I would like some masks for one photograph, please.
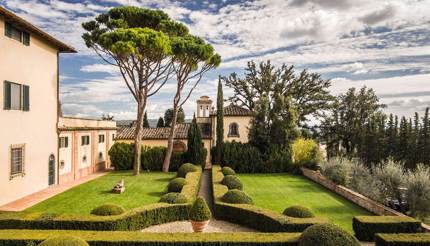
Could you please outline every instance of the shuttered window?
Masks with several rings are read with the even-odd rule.
[[[29,86],[25,85],[23,85],[23,111],[29,111],[30,105],[30,100],[29,102],[30,98],[28,97],[30,97],[30,93],[29,89],[30,90]]]
[[[12,36],[12,25],[10,23],[6,22],[5,23],[5,36],[9,37],[10,39]]]
[[[6,110],[18,110],[29,111],[30,107],[30,90],[29,86],[15,83],[7,81],[5,81],[4,84],[4,107],[2,107]]]
[[[9,22],[5,22],[5,36],[20,42],[27,46],[31,45],[30,44],[30,34],[27,32],[21,30],[14,26],[10,23]]]
[[[68,137],[60,137],[60,148],[68,148]]]
[[[25,175],[24,174],[25,154],[25,145],[21,144],[23,145],[12,145],[10,149],[10,177],[11,179],[17,176]]]
[[[90,137],[87,135],[85,136],[81,136],[81,144],[82,146],[87,145],[89,145],[90,141]]]
[[[29,46],[30,44],[30,34],[26,32],[23,32],[22,35],[22,41],[24,45]]]

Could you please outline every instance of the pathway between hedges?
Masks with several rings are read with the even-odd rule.
[[[213,215],[214,213],[214,203],[213,199],[212,180],[212,170],[210,169],[205,169],[202,174],[198,195],[203,197],[208,205],[212,213]]]

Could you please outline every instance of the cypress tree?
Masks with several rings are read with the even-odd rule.
[[[216,134],[216,160],[218,164],[221,164],[222,160],[223,139],[224,135],[224,108],[223,101],[224,103],[223,95],[223,91],[222,87],[221,78],[219,78],[218,86],[217,99],[217,113]]]
[[[164,119],[161,117],[160,116],[157,123],[157,127],[164,127],[165,126],[164,123]]]
[[[151,126],[149,126],[148,116],[147,118],[147,113],[145,110],[144,116],[143,127],[147,128]]]
[[[186,156],[187,158],[187,162],[194,163],[192,164],[200,165],[204,166],[205,162],[204,158],[204,154],[202,138],[200,126],[196,123],[196,118],[194,117],[191,124],[189,128],[187,139],[188,147]]]

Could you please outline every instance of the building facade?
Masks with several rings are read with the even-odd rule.
[[[59,53],[74,53],[74,49],[49,35],[18,16],[0,6],[0,80],[1,84],[0,103],[0,120],[1,124],[0,133],[0,188],[0,205],[7,203],[43,189],[57,183],[58,165],[58,140],[57,125],[59,110]]]
[[[108,157],[108,152],[113,143],[116,136],[116,121],[87,119],[69,117],[60,117],[58,125],[59,135],[59,162],[58,183],[61,184],[82,178],[90,174],[110,168],[110,161]]]
[[[232,142],[233,141],[247,143],[249,130],[251,124],[252,116],[251,112],[244,108],[234,105],[229,105],[224,108],[224,141]],[[196,107],[196,120],[202,130],[202,140],[204,147],[207,151],[206,168],[211,168],[211,149],[216,143],[216,112],[214,109],[212,100],[208,96],[203,96],[197,100]],[[142,145],[150,147],[161,146],[167,147],[167,143],[170,127],[153,127],[151,128],[144,128],[143,132]],[[174,140],[174,151],[186,151],[187,147],[187,137],[190,124],[188,122],[183,124],[177,124]],[[128,124],[118,128],[118,135],[116,140],[122,142],[133,143],[133,138],[135,129],[135,125],[131,124]]]

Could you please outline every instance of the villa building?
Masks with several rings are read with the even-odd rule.
[[[54,185],[77,179],[99,170],[110,167],[107,152],[112,144],[115,136],[116,126],[115,121],[103,121],[79,119],[75,119],[64,117],[60,118],[59,87],[59,54],[64,53],[77,53],[73,48],[51,36],[20,17],[0,6],[0,80],[2,84],[0,88],[0,120],[1,124],[0,133],[0,206],[4,205]]]
[[[110,168],[110,161],[108,157],[108,151],[113,144],[116,132],[116,125],[115,121],[86,119],[70,117],[60,117],[58,126],[59,134],[59,174],[58,183],[60,184],[79,179],[93,173],[101,171]]]
[[[59,110],[59,53],[73,53],[77,51],[4,8],[0,7],[0,76],[1,86],[0,101],[2,105],[0,109],[0,184],[1,188],[0,204],[4,204],[43,189],[55,183],[56,167],[58,156],[58,140],[57,125]]]
[[[233,141],[245,143],[248,142],[248,133],[252,118],[251,112],[244,108],[232,104],[224,107],[224,141],[232,142]],[[208,96],[203,96],[197,100],[196,119],[202,130],[202,140],[207,152],[206,167],[209,168],[211,159],[210,152],[211,148],[216,145],[216,112],[214,109],[212,100]],[[143,132],[142,145],[150,147],[159,146],[167,146],[167,142],[169,133],[169,127],[157,127],[153,128],[144,128]],[[188,122],[183,124],[177,124],[173,148],[175,152],[182,152],[187,150],[187,136],[190,125]],[[131,124],[119,128],[118,131],[117,141],[132,143],[135,129],[135,125]]]

